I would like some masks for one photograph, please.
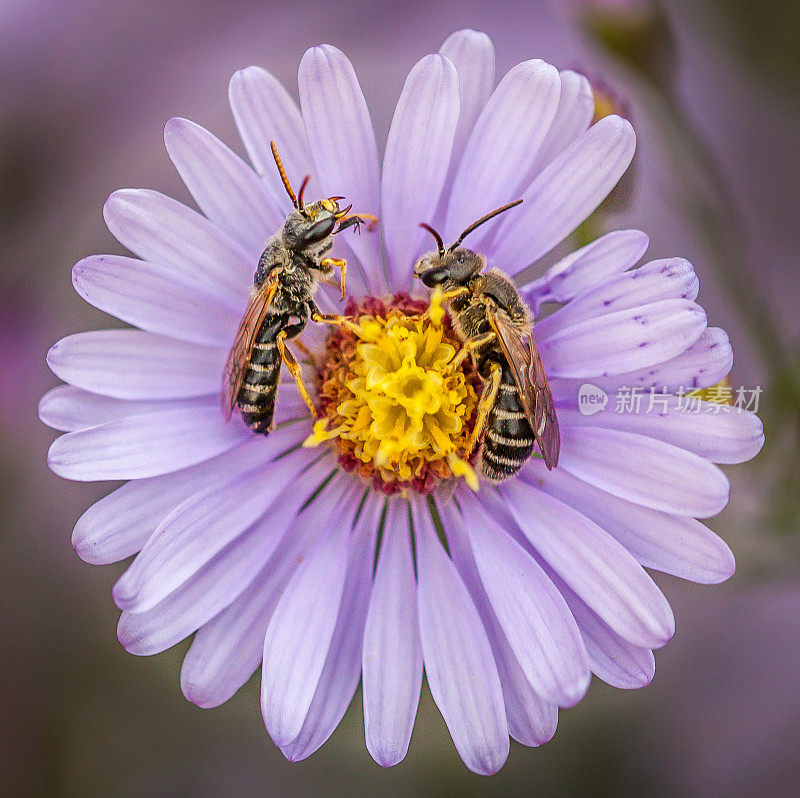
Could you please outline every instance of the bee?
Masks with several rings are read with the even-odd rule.
[[[332,323],[339,317],[321,315],[313,299],[320,280],[328,280],[339,266],[341,295],[345,299],[346,260],[327,256],[333,245],[333,235],[353,226],[358,230],[365,220],[371,230],[377,220],[371,214],[350,214],[352,205],[340,210],[338,203],[344,197],[330,197],[305,206],[304,195],[310,176],[304,178],[297,196],[293,192],[274,142],[270,142],[272,153],[284,186],[294,206],[281,229],[270,238],[255,271],[254,286],[227,360],[223,378],[223,410],[228,421],[234,409],[238,408],[245,423],[254,431],[267,435],[273,427],[274,408],[281,363],[286,365],[311,413],[316,418],[315,407],[303,382],[300,366],[286,345],[286,341],[295,338],[303,331],[309,320]],[[297,346],[307,352],[299,341]]]
[[[516,473],[528,461],[537,443],[548,470],[557,466],[560,447],[560,435],[553,399],[534,337],[531,314],[512,282],[496,268],[485,272],[486,259],[481,255],[461,246],[464,238],[485,222],[521,203],[521,199],[496,209],[467,227],[454,243],[445,250],[441,236],[428,224],[421,224],[435,239],[438,250],[424,255],[415,266],[414,274],[429,288],[440,287],[442,301],[449,301],[455,328],[463,344],[448,367],[454,368],[471,356],[485,384],[478,405],[476,422],[468,444],[467,457],[472,453],[483,435],[480,459],[482,474],[493,483],[501,482]]]

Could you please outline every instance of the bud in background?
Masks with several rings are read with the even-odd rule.
[[[586,35],[624,67],[651,82],[664,94],[671,93],[674,71],[674,54],[673,39],[668,21],[659,3],[654,0],[570,0],[560,7]],[[577,243],[582,245],[590,242],[606,231],[605,216],[625,212],[631,205],[636,177],[636,158],[616,187],[596,211],[575,233]],[[602,78],[593,78],[590,71],[583,69],[584,74],[589,71],[595,103],[595,122],[610,114],[617,114],[633,122],[630,102]]]
[[[614,56],[622,63],[647,77],[653,83],[665,92],[671,88],[674,62],[674,41],[668,20],[660,4],[652,0],[572,0],[566,5],[570,14],[580,27],[604,49]]]

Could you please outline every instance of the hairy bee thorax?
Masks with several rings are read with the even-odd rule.
[[[464,341],[489,333],[492,329],[487,316],[487,305],[506,314],[523,335],[527,335],[532,327],[532,320],[527,307],[520,297],[517,290],[506,276],[496,269],[492,269],[487,272],[475,274],[465,285],[470,293],[452,299],[451,306],[454,327],[460,339]],[[486,356],[496,352],[497,345],[490,343],[477,350],[475,354],[477,362],[482,366]]]
[[[492,269],[485,273],[477,276],[472,290],[477,294],[482,302],[492,302],[507,315],[523,334],[529,333],[533,322],[528,307],[521,298],[519,292],[507,276],[497,269]]]

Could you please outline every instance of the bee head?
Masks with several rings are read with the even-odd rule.
[[[428,231],[435,239],[438,250],[425,254],[415,266],[414,273],[428,287],[449,283],[455,285],[464,285],[485,266],[484,257],[460,245],[464,238],[481,225],[497,215],[521,203],[523,199],[519,199],[493,211],[475,222],[465,229],[454,243],[445,249],[443,241],[438,232],[428,224],[423,223],[419,226]]]
[[[275,162],[285,189],[294,207],[287,217],[284,225],[283,234],[288,246],[295,251],[312,250],[318,253],[323,252],[330,248],[328,240],[333,234],[354,226],[358,232],[361,223],[367,223],[370,231],[378,219],[371,214],[357,213],[350,213],[352,205],[340,210],[338,201],[345,198],[341,196],[329,197],[308,205],[304,204],[304,194],[310,179],[310,175],[305,176],[296,197],[287,176],[274,141],[270,141],[270,145]]]
[[[485,263],[483,257],[472,251],[462,247],[446,250],[442,248],[437,251],[428,253],[421,258],[415,266],[414,273],[423,283],[427,287],[431,288],[437,285],[447,284],[461,285],[465,284],[476,274],[481,271]]]
[[[270,141],[270,145],[275,162],[285,189],[294,207],[285,220],[283,233],[289,247],[296,250],[305,250],[326,243],[326,239],[332,235],[337,223],[346,215],[348,210],[340,211],[338,201],[344,197],[333,197],[320,200],[309,205],[304,204],[304,194],[310,179],[310,174],[304,178],[296,197],[285,171],[274,141]]]
[[[336,225],[342,215],[337,202],[338,198],[323,199],[308,205],[302,205],[302,188],[297,205],[288,215],[284,225],[284,235],[289,246],[297,250],[304,250],[318,245],[333,235]]]

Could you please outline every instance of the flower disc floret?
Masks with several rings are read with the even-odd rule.
[[[462,476],[471,484],[477,486],[476,474],[468,461],[467,446],[474,421],[479,380],[470,362],[453,369],[450,365],[460,345],[448,319],[435,304],[433,308],[399,293],[388,304],[374,300],[348,308],[354,327],[336,330],[327,341],[324,360],[319,373],[321,417],[307,443],[313,445],[335,439],[341,462],[385,492],[393,493],[408,488],[427,493],[443,480],[453,476]]]

